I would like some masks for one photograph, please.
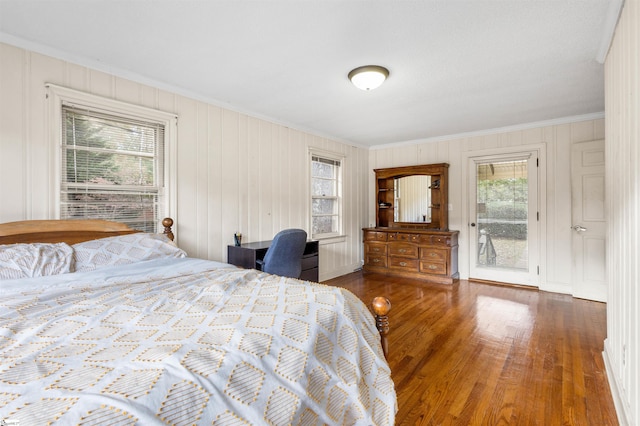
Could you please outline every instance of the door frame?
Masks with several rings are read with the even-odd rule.
[[[463,207],[461,217],[462,228],[460,232],[460,238],[466,247],[467,260],[464,273],[468,280],[471,269],[471,263],[476,259],[469,256],[472,237],[471,232],[470,198],[471,188],[470,189],[469,163],[473,158],[482,157],[512,155],[533,151],[537,151],[538,161],[538,190],[537,197],[539,216],[537,237],[538,241],[537,247],[538,267],[538,277],[537,288],[543,289],[547,281],[547,261],[544,255],[547,242],[547,209],[546,196],[547,190],[546,165],[547,161],[546,150],[546,143],[539,143],[469,151],[462,152],[461,158],[462,174],[462,203]],[[459,249],[465,250],[464,246]]]

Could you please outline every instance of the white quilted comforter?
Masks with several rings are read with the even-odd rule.
[[[88,272],[0,282],[0,421],[22,425],[166,424],[185,425],[336,424],[393,425],[396,408],[395,391],[372,317],[366,306],[347,290],[290,279],[210,261],[189,258],[156,260]]]

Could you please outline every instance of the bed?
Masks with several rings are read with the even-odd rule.
[[[397,408],[395,390],[385,358],[388,300],[377,297],[374,304],[377,320],[354,294],[339,288],[237,268],[228,264],[189,257],[172,242],[171,219],[164,219],[165,234],[142,234],[117,223],[97,220],[27,221],[0,225],[0,423],[20,425],[172,424],[177,425],[336,424],[393,425]]]

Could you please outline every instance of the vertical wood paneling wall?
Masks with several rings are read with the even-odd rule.
[[[49,181],[52,174],[50,157],[55,147],[49,146],[45,83],[52,83],[81,91],[178,114],[177,205],[177,234],[180,244],[191,256],[226,261],[226,246],[233,243],[233,232],[241,232],[245,242],[271,239],[275,233],[284,228],[297,227],[310,231],[308,149],[312,147],[344,155],[344,241],[320,246],[320,279],[324,280],[350,272],[362,264],[361,228],[366,224],[367,215],[364,194],[367,190],[368,151],[256,118],[230,110],[10,45],[0,43],[0,222],[55,217],[55,207],[48,204]]]
[[[640,425],[640,221],[640,2],[636,0],[626,0],[605,65],[606,151],[606,176],[608,244],[607,251],[608,302],[607,311],[607,336],[604,353],[609,379],[621,424]]]
[[[445,162],[450,164],[449,173],[449,203],[453,206],[449,213],[449,229],[460,231],[459,248],[459,267],[462,278],[469,278],[469,230],[464,209],[469,208],[466,195],[467,157],[489,151],[493,152],[521,147],[544,145],[546,157],[540,160],[546,162],[546,201],[546,211],[540,213],[545,215],[546,230],[542,237],[541,282],[540,289],[572,294],[571,245],[571,184],[570,157],[572,144],[604,138],[604,119],[594,119],[570,123],[478,136],[370,150],[370,169]],[[371,171],[369,177],[369,205],[374,206],[375,176]],[[368,223],[375,224],[375,213],[371,208]]]

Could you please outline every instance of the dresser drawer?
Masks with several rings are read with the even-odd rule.
[[[364,241],[387,241],[387,233],[383,232],[369,231],[364,231]]]
[[[375,242],[366,242],[365,245],[365,254],[374,255],[386,255],[387,253],[387,245],[383,243]]]
[[[419,238],[419,244],[424,245],[431,245],[431,241],[432,235],[420,235]]]
[[[448,251],[446,249],[422,248],[420,248],[420,259],[427,262],[445,262],[447,258]]]
[[[414,245],[415,244],[397,242],[393,242],[388,244],[389,256],[400,256],[412,258],[418,259],[418,246]]]
[[[420,271],[428,273],[435,274],[445,275],[447,272],[446,263],[437,263],[425,261],[420,261]]]
[[[409,259],[397,257],[389,257],[389,267],[397,269],[409,270],[415,272],[419,271],[419,261],[416,259]]]
[[[447,246],[451,243],[448,237],[444,236],[433,235],[431,239],[431,241],[433,245],[438,245]]]
[[[415,242],[419,242],[420,240],[420,235],[418,234],[400,233],[389,233],[388,237],[389,241],[400,241]]]
[[[419,235],[419,243],[423,245],[431,245],[448,246],[452,243],[449,238],[445,236],[435,235]]]
[[[420,235],[416,234],[402,233],[393,234],[395,235],[395,240],[400,241],[415,242],[419,242],[420,238]],[[390,241],[391,239],[391,234],[390,236]]]
[[[382,267],[387,267],[387,258],[386,256],[374,255],[365,255],[365,265],[369,266]]]

